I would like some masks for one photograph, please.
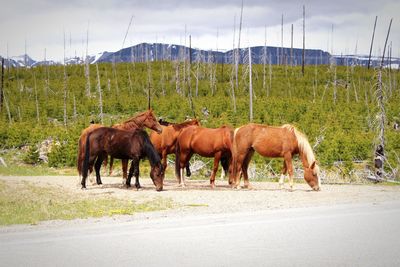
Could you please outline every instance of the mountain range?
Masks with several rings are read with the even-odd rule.
[[[5,60],[5,65],[12,67],[32,67],[40,65],[71,64],[83,64],[87,59],[90,64],[106,62],[141,62],[167,60],[187,60],[193,62],[207,62],[231,64],[237,52],[239,57],[239,64],[245,64],[249,62],[249,48],[244,48],[225,51],[201,50],[180,45],[156,43],[142,43],[137,45],[125,48],[115,52],[104,52],[88,56],[86,59],[78,57],[67,58],[64,62],[55,62],[51,60],[41,61],[36,61],[27,55],[12,57]],[[302,59],[302,49],[294,48],[289,48],[256,46],[250,47],[252,64],[286,64],[301,65]],[[305,65],[315,65],[335,63],[338,65],[361,65],[366,66],[368,63],[368,56],[362,55],[344,55],[336,56],[324,51],[317,49],[305,49]],[[380,58],[372,58],[371,61],[372,66],[378,66],[381,60]],[[392,58],[391,65],[395,66],[399,66],[400,58]]]

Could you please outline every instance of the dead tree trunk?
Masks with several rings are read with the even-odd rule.
[[[376,26],[378,16],[376,16],[374,26],[372,38],[371,43],[369,55],[368,64],[368,69],[370,68],[370,64],[372,51],[374,39]]]
[[[252,79],[252,60],[251,53],[251,49],[249,46],[248,50],[249,56],[249,103],[250,113],[249,118],[250,122],[253,121],[253,96]]]
[[[305,7],[303,4],[303,43],[302,60],[302,73],[304,77],[304,72],[305,72],[304,68],[305,62]]]
[[[378,139],[379,143],[375,150],[375,163],[376,173],[379,178],[383,178],[382,177],[384,173],[385,151],[385,139],[384,135],[385,131],[384,127],[385,127],[386,116],[384,100],[384,96],[382,80],[382,73],[387,42],[389,37],[392,21],[391,19],[388,30],[384,47],[380,68],[378,72],[378,78],[376,94],[379,109],[378,118],[379,123],[378,127],[379,127]]]
[[[99,95],[99,103],[100,115],[99,113],[101,124],[103,124],[103,107],[102,96],[102,92],[101,88],[99,72],[98,68],[98,64],[96,63],[97,80],[97,87]]]
[[[37,89],[36,76],[34,72],[33,71],[34,85],[35,100],[36,112],[38,125],[40,122],[40,118],[39,107],[38,98]]]
[[[4,81],[4,62],[5,62],[4,58],[2,58],[1,63],[2,63],[1,66],[1,76],[0,93],[0,112],[1,114],[3,103],[3,99],[4,99],[3,95]]]

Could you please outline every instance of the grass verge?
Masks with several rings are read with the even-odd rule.
[[[140,212],[163,210],[172,208],[174,205],[173,200],[159,197],[152,200],[138,204],[130,200],[122,200],[117,198],[109,197],[87,196],[76,194],[57,188],[40,187],[27,182],[19,183],[9,183],[4,181],[0,181],[0,225],[25,224],[36,224],[40,221],[53,220],[59,219],[64,220],[69,220],[79,218],[100,217],[118,215],[129,215]]]

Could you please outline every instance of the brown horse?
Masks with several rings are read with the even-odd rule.
[[[242,173],[244,177],[244,185],[246,188],[250,187],[247,171],[249,163],[255,151],[265,157],[284,157],[284,164],[281,177],[279,182],[282,189],[283,188],[284,176],[288,171],[289,174],[289,184],[291,189],[293,189],[293,173],[292,158],[294,154],[299,154],[301,160],[304,168],[304,178],[311,188],[316,191],[320,190],[320,181],[318,177],[319,168],[316,163],[315,157],[311,147],[305,135],[299,131],[293,126],[287,124],[280,127],[274,127],[251,123],[235,129],[233,143],[233,170],[230,177],[230,182],[236,188],[240,187],[240,177]]]
[[[199,126],[200,124],[198,120],[194,119],[195,120],[189,120],[179,124],[175,123],[172,123],[164,121],[159,121],[163,129],[161,134],[154,131],[151,131],[150,135],[150,139],[156,149],[162,158],[162,164],[165,171],[167,167],[167,155],[170,154],[175,153],[175,146],[177,138],[181,131],[186,127],[194,125]],[[186,170],[187,176],[190,176],[189,162],[186,166]]]
[[[214,157],[214,163],[212,173],[210,179],[211,188],[215,188],[215,176],[218,169],[218,165],[221,158],[228,159],[224,161],[227,165],[223,166],[226,172],[231,162],[231,154],[233,133],[233,129],[227,126],[223,126],[219,128],[215,129],[206,128],[198,126],[190,126],[183,129],[177,138],[176,147],[176,175],[180,185],[184,188],[185,184],[182,168],[184,168],[194,153],[198,154],[203,157]]]
[[[161,191],[163,187],[163,183],[164,173],[159,155],[152,145],[148,135],[144,130],[138,129],[132,132],[117,129],[109,127],[100,127],[88,134],[86,140],[83,166],[82,170],[83,174],[81,183],[82,189],[86,188],[86,177],[87,179],[89,169],[95,167],[97,183],[101,185],[100,170],[103,161],[107,155],[120,159],[127,160],[132,159],[132,162],[126,182],[126,186],[130,187],[131,178],[134,174],[136,180],[135,183],[136,188],[140,188],[139,177],[139,163],[142,158],[148,158],[150,162],[151,168],[150,176],[155,186],[157,191]]]
[[[161,125],[158,123],[153,111],[150,109],[131,118],[120,124],[116,124],[111,127],[115,128],[128,131],[133,131],[137,129],[142,129],[146,127],[161,133],[162,131]],[[79,141],[78,146],[77,168],[78,170],[79,176],[82,176],[82,165],[84,157],[84,149],[87,135],[94,130],[103,126],[99,124],[92,124],[87,128],[82,131]],[[128,160],[122,160],[123,178],[123,184],[127,178],[127,174]],[[110,173],[111,175],[112,165],[113,160],[111,157],[110,168]],[[92,169],[89,170],[92,172]],[[107,161],[107,159],[104,160]]]

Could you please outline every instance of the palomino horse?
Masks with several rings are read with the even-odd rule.
[[[189,120],[179,124],[175,123],[172,123],[164,121],[159,121],[163,129],[161,134],[154,131],[151,131],[150,135],[150,139],[153,145],[158,152],[162,158],[162,162],[164,170],[165,171],[167,167],[167,155],[170,154],[175,153],[175,146],[177,138],[181,131],[186,127],[194,125],[199,126],[200,124],[198,120],[194,119],[195,120]],[[186,166],[186,170],[187,176],[190,176],[189,161]]]
[[[126,183],[127,187],[130,187],[131,178],[134,174],[136,180],[135,183],[136,188],[140,188],[139,177],[139,163],[142,158],[148,158],[150,162],[151,168],[150,176],[155,186],[157,191],[161,191],[163,187],[164,172],[162,167],[161,160],[157,152],[154,148],[147,133],[143,130],[138,129],[132,132],[117,129],[109,127],[100,127],[88,134],[86,140],[85,145],[84,160],[82,170],[83,174],[81,183],[82,189],[86,188],[86,177],[87,179],[89,169],[95,167],[97,183],[101,184],[100,170],[103,160],[109,155],[116,158],[127,160],[132,159],[131,165]]]
[[[189,161],[194,152],[195,153],[203,157],[214,157],[214,163],[212,173],[210,179],[211,188],[215,188],[215,176],[218,169],[218,164],[222,157],[228,159],[220,162],[225,162],[226,164],[224,168],[226,172],[231,162],[231,155],[233,132],[232,128],[225,126],[215,129],[206,128],[198,126],[190,126],[183,129],[177,138],[176,147],[176,175],[180,185],[184,187],[185,185],[183,169]]]
[[[133,131],[137,129],[142,129],[146,127],[161,133],[162,131],[161,125],[158,123],[153,111],[150,109],[131,118],[120,124],[116,124],[111,127],[115,128],[128,131]],[[99,124],[92,124],[87,128],[82,131],[79,141],[78,150],[78,157],[77,168],[80,177],[82,174],[82,165],[84,157],[84,149],[87,135],[94,130],[103,126]],[[128,160],[124,159],[122,160],[123,178],[123,184],[127,178],[127,174]],[[113,159],[111,157],[110,170],[111,175],[112,163]],[[97,181],[101,184],[101,180]],[[92,169],[89,171],[92,172]]]
[[[319,168],[316,163],[315,157],[311,147],[307,139],[304,134],[297,130],[294,126],[286,124],[280,127],[274,127],[251,123],[235,129],[234,133],[233,148],[233,170],[231,174],[230,181],[237,189],[240,185],[240,177],[242,172],[244,179],[244,185],[246,188],[250,187],[247,170],[250,161],[255,151],[265,157],[284,157],[284,164],[281,177],[279,182],[281,187],[283,187],[284,177],[287,171],[289,174],[289,184],[291,189],[293,189],[293,173],[292,158],[294,154],[299,154],[301,160],[304,168],[304,178],[311,188],[316,191],[320,190],[320,181],[318,177]]]

